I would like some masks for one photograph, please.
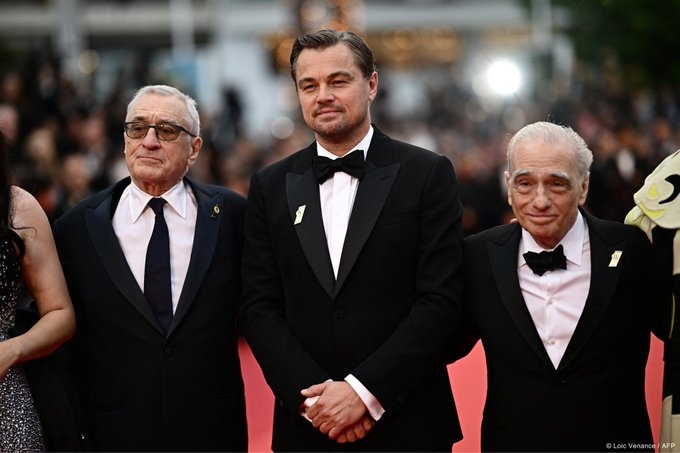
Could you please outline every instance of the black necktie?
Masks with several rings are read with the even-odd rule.
[[[146,298],[163,329],[167,332],[173,316],[172,309],[169,239],[168,227],[164,218],[163,209],[165,202],[164,198],[152,198],[148,204],[155,213],[155,221],[153,230],[147,250],[145,270],[144,291]]]
[[[549,270],[560,269],[565,269],[566,271],[567,265],[566,258],[563,252],[563,247],[561,244],[552,251],[543,251],[539,253],[531,252],[527,252],[523,255],[528,265],[534,273],[540,276]]]
[[[356,150],[341,158],[333,159],[320,156],[315,156],[312,167],[319,184],[323,183],[333,174],[339,170],[351,176],[361,179],[364,172],[364,155],[363,150]]]

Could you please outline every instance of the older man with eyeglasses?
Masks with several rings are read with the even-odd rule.
[[[201,150],[200,122],[195,100],[174,88],[160,85],[142,87],[128,104],[125,126],[125,161],[131,176],[78,204],[55,223],[55,236],[77,315],[78,333],[73,345],[90,445],[97,451],[247,451],[247,437],[244,392],[238,355],[235,323],[240,292],[240,269],[245,201],[240,195],[221,187],[204,184],[185,176]]]

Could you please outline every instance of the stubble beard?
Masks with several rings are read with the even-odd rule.
[[[326,122],[315,118],[313,129],[317,136],[324,141],[332,143],[340,143],[350,139],[356,134],[365,118],[365,116],[353,122],[348,122],[345,117]]]

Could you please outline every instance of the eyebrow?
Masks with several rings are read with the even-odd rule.
[[[341,70],[334,72],[329,75],[329,78],[334,78],[340,76],[345,76],[350,78],[354,78],[354,76],[351,72],[344,70]]]
[[[551,177],[554,177],[570,181],[572,180],[571,176],[567,173],[561,170],[556,170],[547,174]],[[530,170],[524,169],[519,169],[513,174],[512,179],[523,176],[533,176],[536,174]]]
[[[136,115],[130,119],[126,121],[130,122],[148,122],[148,115]],[[168,124],[179,125],[179,124],[176,120],[172,119],[161,118],[155,123],[158,124]]]
[[[328,75],[325,79],[332,79],[343,76],[343,77],[347,77],[351,79],[355,78],[351,72],[344,70],[339,70]],[[311,77],[305,77],[298,80],[297,85],[300,86],[307,82],[314,82],[318,79]]]

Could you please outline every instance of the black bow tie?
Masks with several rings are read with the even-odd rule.
[[[523,255],[528,265],[534,273],[540,276],[549,270],[560,269],[565,269],[566,271],[567,265],[566,258],[563,251],[563,247],[561,244],[552,251],[543,251],[539,253],[531,252],[527,252]]]
[[[318,156],[314,157],[312,168],[317,179],[320,185],[324,182],[333,174],[339,170],[351,176],[361,179],[364,172],[364,155],[363,150],[356,150],[341,158],[331,159],[326,157]]]

